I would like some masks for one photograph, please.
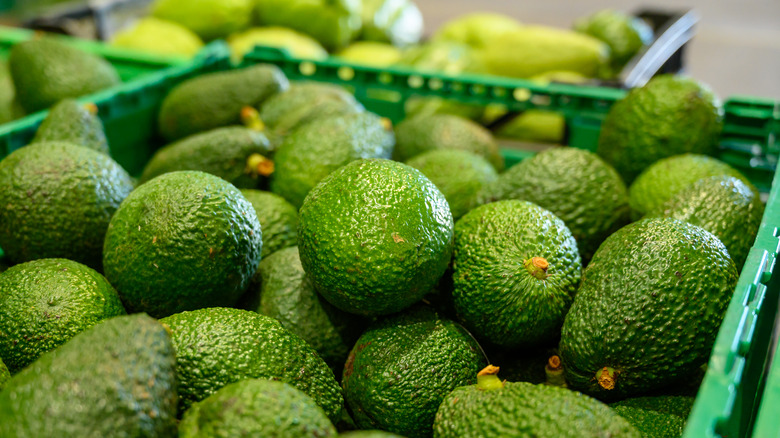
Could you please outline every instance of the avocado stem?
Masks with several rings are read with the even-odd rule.
[[[257,153],[252,153],[247,159],[246,172],[253,176],[261,175],[266,177],[271,175],[274,172],[275,166],[273,161]]]
[[[250,106],[246,106],[241,109],[241,120],[244,125],[248,128],[259,132],[265,130],[265,125],[260,116],[258,111],[254,108]]]
[[[530,259],[525,261],[524,265],[527,271],[534,277],[540,280],[545,280],[548,276],[547,271],[549,267],[549,264],[545,258],[541,257],[533,257]]]
[[[497,374],[500,368],[489,364],[477,374],[477,389],[482,390],[493,390],[502,388],[505,384],[498,378]]]
[[[546,379],[545,385],[556,386],[567,388],[568,386],[565,379],[563,366],[559,356],[554,355],[549,358],[545,367]]]
[[[391,131],[393,127],[392,122],[391,120],[385,117],[380,118],[380,122],[385,130],[387,131]]]
[[[604,389],[609,390],[613,390],[615,387],[617,376],[618,373],[612,368],[606,366],[596,372],[596,378],[599,385]]]
[[[93,115],[97,115],[98,111],[98,107],[94,103],[90,102],[89,103],[85,103],[83,106],[89,113]]]

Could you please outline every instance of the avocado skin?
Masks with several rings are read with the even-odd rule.
[[[378,430],[356,430],[342,433],[337,436],[340,438],[405,438],[401,436],[393,433]]]
[[[83,96],[119,84],[120,79],[116,70],[109,62],[99,57],[61,43],[51,38],[39,38],[19,43],[13,46],[9,55],[9,65],[16,91],[16,98],[27,113],[31,113],[48,108],[63,99]]]
[[[652,438],[678,438],[682,435],[686,420],[689,415],[694,402],[694,397],[680,396],[652,396],[632,398],[610,404],[611,408],[640,431],[643,437]]]
[[[263,237],[262,259],[282,249],[297,245],[298,212],[296,208],[280,196],[265,191],[244,189],[240,191],[253,206],[257,214],[261,226]]]
[[[120,165],[104,154],[84,147],[62,142],[44,142],[30,145],[16,150],[0,162],[0,232],[0,245],[12,262],[17,263],[43,258],[64,258],[76,261],[96,269],[101,269],[103,241],[111,218],[121,203],[133,189],[133,181]]]
[[[103,320],[126,313],[116,291],[101,274],[82,264],[64,259],[40,259],[13,266],[0,276],[0,288],[3,292],[0,298],[0,356],[12,372],[16,373],[37,359],[40,355],[61,345],[79,333]]]
[[[247,167],[247,160],[253,153],[269,158],[271,151],[270,143],[264,133],[240,126],[217,128],[210,131],[193,135],[168,145],[158,150],[146,165],[140,179],[141,184],[163,174],[180,170],[194,170],[206,172],[224,179],[238,188],[252,189],[261,187],[267,178],[252,174]]]
[[[711,92],[693,79],[662,74],[650,80],[645,86],[631,90],[625,97],[614,104],[604,120],[598,142],[598,154],[618,171],[628,185],[646,168],[659,159],[685,153],[712,155],[716,150],[723,123],[723,110],[719,101]]]
[[[451,213],[443,195],[422,173],[406,165],[389,160],[369,159],[355,161],[335,171],[311,191],[299,213],[298,245],[302,264],[320,294],[333,305],[347,312],[370,316],[397,312],[417,302],[436,285],[449,264],[452,248],[453,224]]]
[[[143,313],[108,319],[77,335],[59,348],[45,354],[34,363],[13,377],[0,395],[0,418],[13,420],[0,421],[0,436],[9,438],[22,437],[148,437],[175,437],[177,432],[176,419],[177,383],[174,352],[169,335],[161,324]]]
[[[517,164],[499,176],[497,181],[484,187],[478,201],[484,203],[507,199],[516,199],[532,202],[550,211],[563,220],[574,236],[583,262],[587,263],[606,237],[629,222],[629,203],[628,190],[619,175],[613,168],[591,152],[574,148],[551,148]]]
[[[11,378],[9,369],[7,367],[0,358],[0,391],[2,391],[7,383],[10,379]]]
[[[560,355],[570,387],[604,400],[615,400],[657,389],[690,377],[707,360],[738,278],[738,273],[724,245],[712,234],[699,227],[670,218],[648,218],[624,227],[605,240],[584,272],[582,282],[563,324],[560,346]],[[614,389],[605,389],[596,381],[596,372],[610,366],[617,372]]]
[[[431,437],[431,428],[436,410],[444,397],[456,387],[476,383],[476,374],[486,363],[480,346],[462,327],[453,321],[441,318],[436,312],[427,306],[417,305],[403,312],[380,320],[365,331],[353,348],[345,365],[342,382],[347,405],[357,426],[362,429],[380,429],[406,436],[410,438]]]
[[[681,190],[662,206],[648,214],[649,217],[661,216],[674,218],[699,226],[712,233],[723,242],[739,271],[744,264],[761,223],[764,211],[764,205],[751,187],[739,179],[728,176],[717,176],[703,179]]]
[[[399,161],[407,161],[415,156],[432,149],[452,149],[465,150],[481,156],[488,160],[498,172],[503,171],[505,166],[503,157],[500,153],[498,146],[490,132],[475,122],[458,116],[447,114],[434,114],[430,115],[422,115],[405,120],[397,125],[395,130],[396,138],[396,146],[392,158]]]
[[[335,437],[337,433],[335,428],[323,411],[309,396],[287,383],[264,379],[247,379],[225,386],[204,400],[192,406],[184,415],[179,427],[179,438],[236,437],[245,437],[254,436],[261,437],[318,438]]]
[[[255,107],[272,95],[288,88],[289,82],[281,70],[274,65],[260,64],[249,68],[207,74],[185,81],[173,89],[162,102],[158,120],[159,131],[166,140],[173,141],[200,132],[208,131],[219,127],[240,124],[242,107]]]
[[[511,438],[529,437],[550,438],[564,437],[637,438],[642,436],[632,425],[601,402],[580,393],[559,387],[518,382],[504,382],[503,387],[491,390],[481,390],[474,385],[460,387],[451,392],[443,401],[436,414],[433,430],[434,438],[474,438],[496,436]]]
[[[177,359],[177,368],[180,384],[180,414],[188,409],[193,403],[204,399],[226,385],[249,378],[268,378],[289,383],[313,398],[332,422],[340,418],[343,402],[341,392],[332,372],[311,346],[297,336],[284,329],[279,322],[269,317],[245,310],[215,307],[180,313],[161,319],[162,323],[169,327]]]
[[[108,142],[100,119],[88,111],[83,105],[72,99],[65,99],[54,105],[38,129],[31,143],[36,143],[50,141],[63,141],[87,147],[110,156]]]
[[[297,208],[301,207],[307,195],[318,183],[332,172],[353,161],[363,158],[390,158],[395,142],[393,132],[384,126],[380,117],[372,113],[360,113],[336,117],[319,119],[298,129],[284,139],[275,155],[275,170],[270,185],[271,191],[285,198]]]
[[[563,221],[545,209],[527,201],[507,200],[484,205],[474,209],[456,223],[453,268],[454,289],[452,294],[455,310],[460,321],[481,340],[508,348],[533,346],[555,338],[571,303],[579,283],[582,269],[576,242]],[[534,278],[523,264],[534,257],[542,257],[548,262],[547,277],[543,279]]]
[[[233,304],[245,290],[259,263],[262,249],[262,233],[254,208],[235,187],[218,177],[198,171],[178,171],[162,175],[140,186],[128,196],[114,215],[106,233],[103,264],[106,277],[116,288],[129,313],[143,311],[158,318],[185,310]]]

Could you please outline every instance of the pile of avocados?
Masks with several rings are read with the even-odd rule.
[[[291,437],[680,437],[743,263],[759,227],[764,207],[758,191],[739,171],[712,157],[722,125],[722,109],[709,91],[693,80],[664,75],[629,93],[606,117],[596,152],[555,146],[508,168],[491,133],[475,122],[455,115],[418,115],[396,124],[365,109],[346,89],[315,82],[290,82],[276,66],[260,65],[188,79],[172,89],[159,109],[158,136],[163,142],[139,175],[129,175],[113,158],[100,119],[86,106],[66,98],[57,101],[32,142],[0,160],[0,404],[0,436]]]

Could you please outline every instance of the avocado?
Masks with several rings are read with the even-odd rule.
[[[563,324],[559,351],[570,387],[604,400],[615,400],[639,394],[685,380],[707,361],[713,344],[738,278],[738,272],[725,247],[714,235],[699,227],[672,218],[647,218],[624,227],[606,239],[584,271],[581,285]]]
[[[205,41],[226,37],[249,26],[255,5],[255,0],[156,0],[151,7],[151,15],[160,19],[180,24],[195,33]]]
[[[651,217],[658,216],[675,218],[699,226],[712,233],[724,243],[737,267],[741,270],[760,226],[764,211],[764,205],[751,187],[739,179],[729,176],[716,176],[702,179],[678,192],[668,201],[647,215]]]
[[[285,329],[300,337],[315,349],[320,356],[334,371],[340,374],[350,350],[366,326],[362,318],[339,310],[320,297],[302,267],[297,247],[291,247],[277,251],[261,262],[258,271],[261,286],[254,291],[259,297],[259,305],[250,309],[278,320]]]
[[[334,55],[335,57],[348,63],[379,68],[390,67],[399,61],[402,55],[401,49],[388,43],[372,41],[357,41]]]
[[[273,165],[269,158],[271,151],[269,140],[264,133],[240,126],[233,126],[214,129],[187,137],[166,146],[157,151],[147,164],[140,178],[141,184],[155,177],[169,172],[183,170],[198,170],[218,176],[239,188],[258,188],[263,186],[267,176],[273,171]]]
[[[489,12],[472,12],[460,16],[445,23],[435,31],[431,39],[435,41],[449,41],[464,44],[476,49],[481,49],[491,44],[499,39],[503,33],[518,29],[523,25],[514,18],[504,14]]]
[[[496,171],[500,172],[504,170],[504,160],[499,151],[498,146],[489,131],[474,122],[464,118],[448,114],[436,114],[428,116],[420,116],[405,120],[396,126],[396,145],[393,156],[397,161],[406,161],[417,155],[432,149],[452,149],[465,150],[481,156],[492,164]]]
[[[23,147],[13,152],[0,162],[0,232],[0,246],[11,261],[17,263],[42,258],[65,258],[79,262],[96,269],[101,269],[103,241],[111,218],[123,200],[133,189],[133,181],[120,165],[104,154],[84,147],[62,142],[42,142]]]
[[[297,245],[298,212],[296,208],[280,196],[264,191],[245,189],[241,191],[245,198],[251,203],[255,210],[262,229],[263,246],[261,255],[263,259],[279,250]]]
[[[394,144],[394,134],[378,115],[368,112],[315,120],[298,129],[284,139],[275,156],[275,170],[271,183],[271,191],[283,197],[299,209],[308,193],[324,178],[337,169],[353,161],[363,158],[390,158]]]
[[[692,154],[684,154],[660,160],[649,167],[639,176],[629,188],[629,199],[632,215],[635,220],[654,210],[659,208],[683,189],[703,178],[714,176],[727,176],[736,177],[746,184],[758,198],[759,193],[749,180],[737,170],[725,163],[714,158],[702,155]]]
[[[591,36],[607,44],[610,50],[610,65],[613,74],[617,75],[626,64],[646,46],[653,41],[653,30],[646,22],[640,19],[612,9],[605,9],[596,12],[586,17],[579,18],[574,22],[573,29],[578,32]]]
[[[304,81],[291,84],[287,90],[270,97],[260,107],[260,117],[263,122],[275,136],[281,137],[285,136],[297,128],[315,120],[363,112],[364,108],[355,98],[352,94],[342,87],[331,84]]]
[[[16,91],[16,98],[27,113],[31,113],[48,108],[63,99],[79,97],[120,84],[119,74],[109,62],[93,54],[87,53],[51,38],[46,37],[28,40],[14,45],[9,53],[9,64]]]
[[[399,47],[418,43],[423,33],[423,15],[413,0],[363,0],[362,14],[363,24],[360,34],[359,40],[386,42]]]
[[[616,171],[593,153],[581,149],[564,147],[547,149],[517,164],[501,175],[495,183],[485,186],[479,197],[479,203],[493,202],[499,200],[514,199],[532,202],[550,211],[563,220],[574,236],[582,259],[586,264],[603,240],[610,234],[629,222],[628,190]]]
[[[645,438],[678,438],[682,435],[686,420],[694,403],[694,397],[678,396],[651,396],[645,397],[632,398],[610,404],[611,408],[639,430]]]
[[[320,294],[333,305],[347,312],[365,315],[380,315],[400,311],[418,301],[436,285],[449,264],[452,248],[453,225],[452,216],[444,196],[422,173],[406,165],[389,160],[369,159],[355,161],[333,172],[311,191],[299,212],[298,243],[302,265]]]
[[[83,264],[63,259],[40,259],[13,266],[0,276],[0,330],[0,356],[12,372],[16,373],[37,359],[40,355],[57,347],[79,333],[105,319],[126,313],[115,290],[101,274]]]
[[[244,107],[255,107],[272,95],[288,88],[289,83],[283,72],[276,65],[260,64],[244,69],[209,73],[185,81],[173,88],[162,102],[158,118],[159,131],[164,138],[171,141],[220,127],[233,125],[241,123],[241,114]]]
[[[480,206],[467,214],[456,223],[453,257],[454,282],[453,299],[454,307],[459,319],[480,340],[509,348],[534,346],[555,338],[571,303],[580,280],[581,264],[576,241],[562,220],[547,210],[527,201],[506,200]]]
[[[340,418],[343,402],[341,392],[332,372],[312,347],[297,336],[284,329],[277,320],[257,313],[238,309],[213,307],[175,314],[160,321],[169,328],[177,359],[177,369],[180,385],[180,412],[187,410],[193,403],[204,399],[228,384],[250,378],[269,378],[291,384],[311,397],[325,412],[331,421],[336,421]]]
[[[621,438],[625,437],[640,438],[640,434],[633,426],[601,402],[577,392],[554,386],[502,381],[496,375],[499,367],[489,366],[477,375],[477,383],[457,388],[444,399],[436,414],[433,429],[433,436],[437,438],[476,438],[490,436],[499,436],[509,438],[533,437],[542,438],[577,437]]]
[[[255,11],[258,23],[267,26],[276,26],[285,27],[308,34],[317,40],[329,51],[336,51],[346,46],[357,37],[362,27],[361,12],[363,1],[357,0],[266,0],[256,3]]]
[[[339,438],[405,438],[401,436],[393,433],[378,430],[357,430],[353,431],[349,431],[338,435]]]
[[[9,370],[5,364],[3,362],[1,358],[0,360],[0,391],[2,391],[9,380],[10,380],[11,376]]]
[[[480,346],[467,331],[453,321],[441,318],[432,308],[422,305],[417,305],[401,313],[382,319],[367,329],[359,339],[351,351],[344,369],[342,384],[347,405],[358,427],[362,429],[380,429],[399,434],[412,438],[433,436],[431,428],[436,410],[444,397],[456,387],[476,383],[476,374],[486,363]]]
[[[202,401],[195,404],[185,413],[179,427],[179,438],[236,437],[247,437],[251,436],[264,437],[313,438],[337,437],[336,429],[320,407],[305,393],[287,383],[265,379],[247,379],[223,387]]]
[[[37,131],[31,143],[54,141],[63,141],[90,148],[109,156],[109,147],[102,123],[96,115],[97,107],[92,104],[83,105],[72,99],[64,99],[52,107]]]
[[[7,61],[5,60],[0,60],[0,124],[9,122],[24,115],[24,110],[20,108],[18,102],[15,97],[16,94],[12,78]]]
[[[611,107],[604,120],[599,136],[597,152],[604,160],[615,168],[627,184],[631,184],[642,171],[658,160],[680,154],[689,153],[711,155],[715,152],[722,129],[723,109],[720,102],[706,86],[692,79],[668,75],[653,77],[644,87],[633,89]]]
[[[169,335],[161,324],[144,314],[116,317],[103,321],[79,334],[60,347],[43,355],[35,362],[12,378],[0,396],[0,436],[9,438],[24,437],[138,437],[142,436],[171,437],[176,435],[176,413],[177,391],[176,360]]]
[[[113,47],[119,47],[137,51],[144,51],[170,57],[193,57],[203,48],[204,44],[200,37],[189,29],[177,23],[148,16],[139,19],[129,26],[115,32],[110,38],[109,45]]]
[[[416,156],[409,160],[406,164],[419,170],[435,184],[444,195],[450,207],[454,220],[458,219],[469,211],[474,205],[476,195],[482,187],[495,181],[499,176],[490,163],[482,157],[471,152],[462,150],[446,149],[435,149]]]
[[[233,304],[245,290],[259,263],[262,249],[261,227],[254,209],[237,188],[219,177],[197,171],[177,171],[162,175],[140,186],[128,196],[111,219],[105,238],[103,265],[106,277],[116,288],[129,312],[146,312],[157,318],[186,310]]]
[[[288,52],[292,57],[310,60],[323,60],[328,58],[328,53],[318,41],[307,35],[285,27],[273,26],[254,27],[242,32],[231,34],[227,40],[230,47],[233,60],[238,63],[258,45],[282,49]]]

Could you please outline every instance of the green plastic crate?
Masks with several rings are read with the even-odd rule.
[[[769,365],[769,373],[763,393],[753,435],[756,438],[780,438],[780,357],[777,350],[778,345],[777,343],[780,336],[780,324],[777,324],[773,344],[775,348],[773,359]]]

